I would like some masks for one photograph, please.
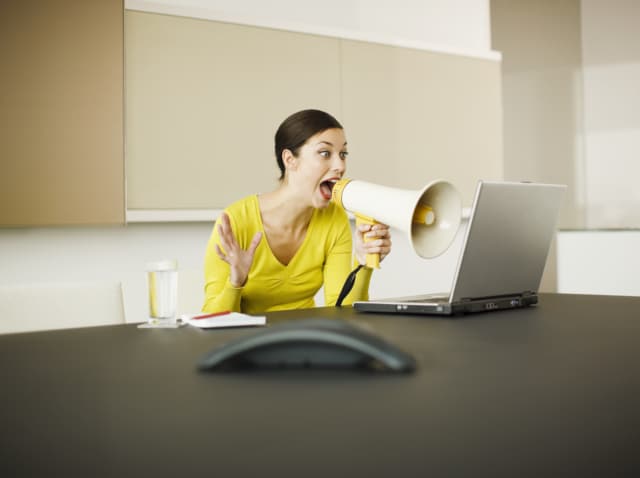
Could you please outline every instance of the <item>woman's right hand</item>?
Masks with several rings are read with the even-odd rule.
[[[229,218],[226,213],[222,213],[218,221],[218,232],[222,249],[216,243],[216,253],[220,259],[229,264],[230,268],[230,282],[233,287],[241,287],[245,285],[253,260],[256,248],[259,244],[262,237],[261,231],[255,234],[249,246],[246,250],[242,249],[237,242],[232,230]]]

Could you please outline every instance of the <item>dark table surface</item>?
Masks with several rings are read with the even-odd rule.
[[[256,328],[204,330],[188,327],[177,329],[138,329],[134,324],[0,336],[0,476],[221,476],[396,476],[640,476],[640,298],[543,294],[538,307],[453,318],[361,314],[350,308],[319,308],[266,314],[269,324],[311,317],[344,318],[385,338],[417,358],[417,370],[410,375],[341,371],[289,371],[229,373],[204,373],[196,371],[195,362],[212,348],[242,335],[256,333]]]

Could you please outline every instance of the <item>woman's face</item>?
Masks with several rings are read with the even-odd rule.
[[[307,195],[312,206],[318,208],[327,207],[331,199],[333,184],[338,180],[342,178],[346,170],[347,145],[343,129],[333,128],[319,133],[309,138],[299,150],[297,157],[290,157],[292,167],[289,172],[289,185],[295,188],[302,196]]]

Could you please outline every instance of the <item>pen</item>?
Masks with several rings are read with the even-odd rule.
[[[200,315],[195,316],[191,318],[191,320],[195,320],[213,317],[222,315],[226,315],[231,313],[231,311],[221,311],[223,312],[212,313]]]

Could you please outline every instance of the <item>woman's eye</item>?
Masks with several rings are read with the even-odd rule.
[[[347,157],[349,153],[345,151],[341,152],[340,155],[341,159],[346,160]]]
[[[328,151],[320,151],[319,154],[324,158],[329,158],[330,156],[330,152]]]

